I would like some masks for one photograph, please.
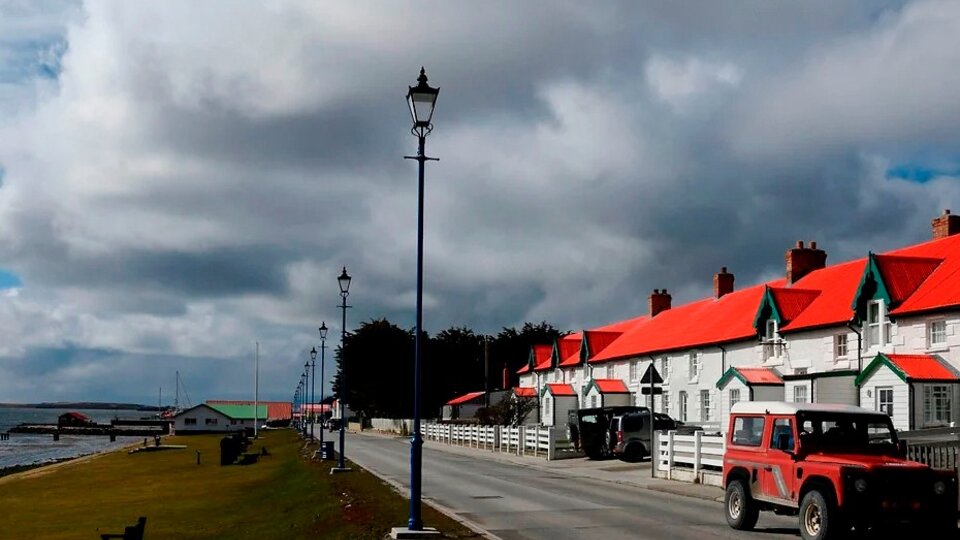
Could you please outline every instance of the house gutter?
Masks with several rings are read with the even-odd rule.
[[[851,322],[847,322],[847,327],[857,335],[857,341],[858,345],[857,352],[857,360],[858,364],[857,373],[858,378],[862,373],[862,332],[855,327]],[[856,402],[858,407],[861,406],[861,399],[859,386],[856,391]]]

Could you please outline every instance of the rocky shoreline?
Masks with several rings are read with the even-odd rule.
[[[84,457],[84,455],[55,459],[29,464],[23,464],[0,468],[0,478],[11,475],[65,462],[74,460],[80,457]],[[88,456],[93,454],[84,454]]]

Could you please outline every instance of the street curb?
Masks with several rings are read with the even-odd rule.
[[[505,540],[500,537],[487,530],[477,523],[472,521],[457,514],[455,510],[430,499],[421,499],[421,504],[426,504],[441,513],[487,539],[492,540]],[[402,496],[409,500],[410,496],[409,489],[397,482],[384,476],[379,472],[351,458],[350,461],[377,477],[382,481],[389,485]]]
[[[563,474],[563,472],[532,462],[522,462],[510,459],[504,459],[499,457],[496,452],[474,452],[472,448],[460,446],[453,446],[437,443],[433,441],[424,441],[424,446],[451,454],[476,456],[482,459],[506,463],[539,471],[557,474]],[[579,475],[566,475],[570,478],[586,478],[610,484],[626,486],[679,496],[721,503],[723,502],[723,495],[715,496],[696,493],[686,493],[673,490],[665,486],[646,485],[628,481]],[[362,432],[361,435],[388,438],[407,438],[394,433]],[[676,486],[693,485],[685,482],[676,482]],[[452,451],[453,447],[465,452]]]

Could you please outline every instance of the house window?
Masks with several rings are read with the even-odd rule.
[[[731,407],[740,401],[740,389],[732,389],[729,391],[729,395],[730,407]]]
[[[705,422],[710,421],[710,411],[711,407],[710,396],[710,390],[700,390],[700,415],[701,421]]]
[[[683,422],[687,421],[687,391],[679,391],[679,420]]]
[[[591,396],[591,407],[596,408],[598,405],[597,400],[598,402],[598,396],[594,394],[594,395]]]
[[[778,333],[778,324],[776,320],[768,319],[766,322],[765,332],[763,342],[763,354],[764,360],[776,359],[781,357],[783,353],[783,348],[784,344]]]
[[[877,410],[886,414],[892,417],[893,415],[893,407],[894,397],[893,388],[889,387],[885,387],[876,389]]]
[[[923,393],[924,397],[924,420],[927,425],[945,425],[950,423],[952,418],[951,412],[951,396],[950,387],[945,385],[925,385]]]
[[[698,353],[694,352],[689,354],[689,376],[690,380],[696,380],[700,373],[700,357]]]
[[[661,357],[661,376],[664,380],[665,384],[669,382],[670,372],[670,363],[668,357]]]
[[[197,419],[195,418],[185,418],[184,421],[184,425],[196,425],[197,423]]]
[[[890,340],[890,335],[889,322],[886,316],[886,308],[883,300],[876,300],[868,303],[867,310],[867,324],[866,339],[868,347],[880,346],[889,344]]]
[[[798,385],[793,387],[793,403],[808,403],[808,387],[805,385]]]
[[[216,418],[206,418],[205,421],[205,425],[217,425],[218,423],[218,419]]]
[[[795,375],[807,375],[808,371],[808,368],[795,368],[794,371]]]
[[[946,344],[946,321],[941,320],[939,321],[932,321],[929,323],[927,328],[928,332],[928,348],[935,348],[943,346]]]
[[[839,359],[846,358],[848,353],[847,340],[848,338],[847,334],[839,334],[834,336],[834,354],[835,358]]]
[[[629,380],[636,383],[639,378],[638,372],[639,370],[639,362],[631,362],[629,365]]]
[[[670,406],[669,391],[663,391],[661,398],[661,407],[663,414],[669,415],[670,410]]]
[[[548,396],[544,400],[544,417],[547,418],[552,418],[551,411],[551,400]]]

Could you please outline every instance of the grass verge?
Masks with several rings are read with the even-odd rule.
[[[267,447],[270,455],[249,466],[219,466],[219,435],[169,437],[164,443],[188,445],[188,449],[137,453],[115,452],[10,476],[0,480],[0,506],[6,515],[0,537],[56,540],[97,538],[104,532],[120,533],[140,516],[147,516],[146,538],[163,539],[381,539],[392,527],[405,525],[410,502],[373,475],[351,463],[352,473],[329,475],[333,463],[308,459],[316,445],[307,446],[292,430],[265,431],[248,451]],[[453,520],[425,505],[422,512],[425,523],[440,530],[445,538],[478,538],[475,533]],[[198,450],[202,464],[196,464]]]

